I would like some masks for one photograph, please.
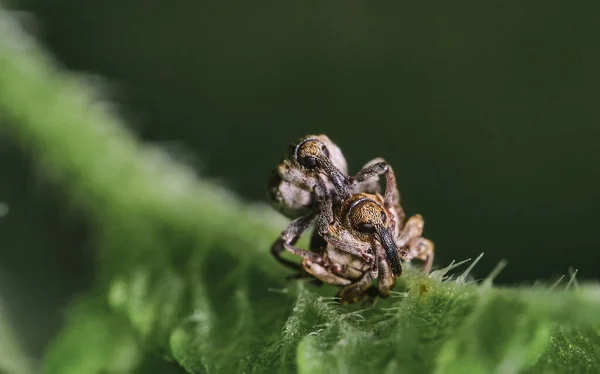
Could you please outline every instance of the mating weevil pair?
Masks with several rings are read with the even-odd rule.
[[[287,155],[273,172],[268,185],[269,196],[275,208],[293,220],[272,246],[272,253],[278,261],[285,265],[310,275],[323,282],[343,287],[338,295],[343,303],[355,303],[374,290],[382,297],[388,297],[397,277],[402,273],[401,260],[408,261],[417,258],[425,261],[424,271],[430,272],[434,253],[433,242],[422,237],[424,222],[420,215],[413,216],[405,222],[405,214],[400,204],[400,197],[392,167],[382,159],[377,158],[369,162],[354,176],[348,176],[347,164],[340,149],[325,135],[310,136],[302,138],[290,147]],[[299,238],[316,220],[316,228],[311,239],[309,251],[294,246]],[[301,264],[285,259],[281,256],[285,250],[301,258]],[[385,188],[383,197],[380,193],[379,177],[385,175]],[[378,279],[377,289],[371,288],[372,279]]]

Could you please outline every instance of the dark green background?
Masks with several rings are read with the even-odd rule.
[[[343,148],[352,172],[377,155],[386,158],[395,168],[407,214],[421,213],[426,219],[425,235],[435,241],[437,266],[486,253],[475,275],[483,277],[503,258],[509,263],[497,281],[504,283],[532,283],[535,279],[550,280],[574,267],[582,280],[600,276],[598,214],[600,207],[598,138],[600,134],[600,18],[593,6],[558,1],[366,2],[287,2],[101,1],[49,0],[20,2],[21,7],[36,14],[36,21],[24,20],[67,69],[101,78],[93,80],[144,140],[163,145],[178,158],[250,200],[263,200],[267,176],[290,142],[307,133],[326,133]],[[0,221],[0,285],[34,354],[40,351],[60,322],[61,310],[76,292],[84,290],[91,280],[93,249],[86,244],[87,228],[73,207],[66,207],[60,188],[35,179],[35,168],[12,145],[0,137],[0,200],[8,203],[11,212]]]

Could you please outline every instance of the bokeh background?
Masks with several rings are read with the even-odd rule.
[[[361,1],[301,2],[86,1],[54,0],[12,2],[30,31],[42,40],[64,67],[86,76],[111,100],[141,139],[163,146],[177,158],[250,201],[265,201],[265,180],[291,141],[308,133],[326,133],[342,148],[354,173],[371,158],[382,156],[394,165],[407,214],[421,213],[426,219],[426,235],[436,243],[436,266],[486,253],[475,273],[482,278],[503,258],[509,265],[497,279],[502,285],[552,281],[573,267],[582,281],[600,277],[600,232],[597,227],[600,208],[600,155],[597,142],[600,135],[600,27],[596,8],[556,1],[503,2],[491,1],[366,3]],[[66,206],[62,191],[36,177],[37,172],[15,146],[0,135],[0,200],[9,211],[0,221],[0,293],[31,355],[39,355],[62,321],[62,310],[77,293],[85,290],[93,279],[93,248],[88,241],[87,229],[76,208]]]

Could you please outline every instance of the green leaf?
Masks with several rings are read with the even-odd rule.
[[[44,361],[46,373],[105,373],[186,371],[190,373],[362,372],[409,373],[558,373],[574,367],[580,372],[597,372],[600,343],[600,289],[596,284],[554,291],[542,288],[494,288],[489,280],[481,284],[468,281],[469,268],[458,278],[445,277],[451,267],[426,275],[409,265],[389,300],[379,300],[373,305],[339,306],[333,298],[334,287],[317,287],[303,281],[285,282],[286,271],[271,258],[268,247],[288,222],[267,208],[244,203],[218,185],[200,180],[191,169],[174,161],[162,150],[140,143],[87,82],[59,69],[43,49],[20,31],[7,12],[0,10],[0,123],[15,142],[31,155],[48,180],[63,187],[66,201],[84,211],[95,234],[98,270],[94,289],[72,306],[65,328],[50,347]]]
[[[67,374],[74,373],[129,373],[134,371],[141,363],[143,356],[132,329],[125,319],[114,314],[108,309],[107,305],[100,300],[92,299],[87,300],[82,299],[71,309],[68,324],[77,328],[67,329],[60,334],[52,348],[47,355],[45,363],[45,373]]]

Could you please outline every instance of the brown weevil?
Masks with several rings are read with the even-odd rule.
[[[316,219],[317,231],[325,235],[333,218],[332,205],[348,198],[353,194],[360,192],[374,193],[379,191],[379,175],[386,173],[389,165],[382,159],[378,158],[369,162],[353,177],[348,176],[348,167],[342,152],[326,135],[308,135],[300,139],[289,147],[286,156],[272,173],[268,183],[268,195],[274,208],[289,218],[293,220],[271,247],[271,251],[275,258],[280,262],[295,269],[300,269],[300,265],[280,257],[285,245],[293,245]]]
[[[284,243],[284,248],[302,259],[301,267],[309,274],[323,282],[344,287],[338,294],[343,304],[357,302],[373,290],[382,297],[388,297],[395,283],[396,278],[402,274],[401,260],[408,262],[415,258],[425,261],[424,271],[430,272],[434,255],[434,244],[429,240],[422,237],[424,222],[420,215],[416,215],[404,222],[404,213],[399,202],[399,194],[393,172],[389,166],[386,176],[386,186],[384,196],[377,193],[356,193],[334,204],[333,222],[329,224],[326,231],[314,233],[310,251],[302,250],[289,243]],[[376,277],[379,285],[373,289],[370,284]]]

